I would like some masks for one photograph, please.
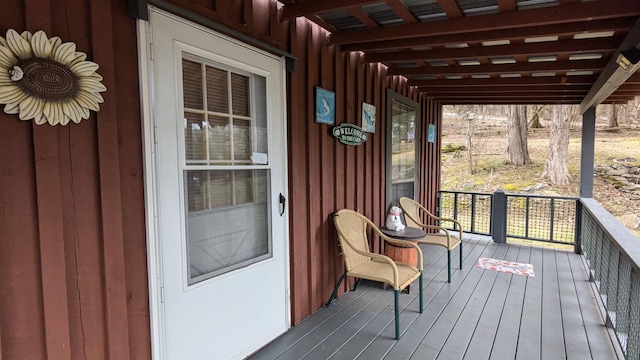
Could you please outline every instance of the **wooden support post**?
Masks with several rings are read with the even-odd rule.
[[[498,243],[506,243],[507,200],[506,195],[503,190],[499,189],[493,194],[493,204],[491,224],[491,235],[494,241]]]

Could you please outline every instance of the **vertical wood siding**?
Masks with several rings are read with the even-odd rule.
[[[126,16],[126,2],[107,0],[16,0],[0,12],[0,33],[4,36],[9,28],[19,32],[44,30],[49,37],[58,36],[65,42],[71,41],[93,61],[100,65],[99,71],[107,88],[101,110],[79,124],[53,127],[20,120],[17,116],[0,113],[0,264],[0,359],[150,359],[150,344],[141,142],[135,21]]]
[[[0,12],[0,32],[4,35],[8,29],[36,31],[40,29],[65,41],[72,41],[96,63],[108,89],[100,112],[83,122],[62,127],[36,126],[0,112],[0,295],[0,359],[150,359],[150,342],[141,137],[135,20],[126,17],[126,0],[17,0]],[[215,1],[170,0],[175,5],[292,53],[299,59],[297,72],[288,74],[287,86],[290,246],[292,321],[294,325],[323,306],[343,268],[330,215],[337,210],[346,207],[358,210],[380,225],[385,219],[386,89],[391,89],[420,103],[422,111],[420,145],[420,200],[434,209],[440,169],[440,106],[419,95],[403,78],[387,76],[384,65],[363,63],[361,53],[344,53],[327,42],[327,32],[304,19],[280,21],[275,0]],[[314,87],[319,86],[336,93],[336,125],[343,122],[361,125],[361,105],[363,101],[376,106],[376,129],[365,144],[356,147],[342,145],[330,135],[330,126],[315,123]],[[437,131],[436,144],[427,142],[427,123],[435,123]],[[382,251],[379,239],[371,239],[375,251]]]

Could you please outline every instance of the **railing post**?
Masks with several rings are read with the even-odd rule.
[[[574,245],[574,252],[577,254],[582,254],[582,243],[581,245],[582,239],[582,204],[579,198],[576,200],[575,217],[575,222]]]
[[[491,231],[491,235],[494,241],[498,243],[506,243],[506,232],[507,210],[507,199],[506,195],[502,189],[497,189],[493,195],[492,222],[491,220],[492,227]]]

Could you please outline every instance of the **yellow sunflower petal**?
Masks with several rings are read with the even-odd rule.
[[[53,48],[46,35],[41,29],[40,31],[36,32],[31,39],[31,44],[34,55],[39,58],[48,58],[51,54],[52,48]]]
[[[0,37],[0,46],[8,47],[7,41],[1,36]]]
[[[80,104],[77,101],[77,99],[73,99],[73,101],[82,114],[82,118],[84,119],[88,119],[90,116],[90,111],[88,108],[84,107]]]
[[[33,97],[28,97],[20,103],[20,111],[19,115],[20,119],[25,120],[31,119],[35,117],[42,112],[44,106],[45,100]]]
[[[52,59],[64,65],[68,65],[74,58],[76,45],[74,43],[68,42],[61,45],[54,51]]]
[[[9,69],[13,67],[17,62],[18,59],[17,59],[13,53],[8,47],[0,46],[0,68],[5,69]]]
[[[63,126],[67,125],[70,121],[70,118],[68,116],[64,115],[63,116],[60,121],[59,124]]]
[[[81,52],[76,52],[75,54],[75,58],[67,65],[70,67],[75,65],[86,60],[87,56],[85,53]]]
[[[82,90],[77,93],[81,94],[87,97],[98,104],[105,102],[101,94],[96,92],[89,92]]]
[[[89,61],[84,61],[73,65],[74,66],[70,66],[70,69],[76,76],[81,77],[86,77],[90,75],[96,71],[99,67],[99,65],[93,62]]]
[[[28,42],[30,42],[32,37],[32,33],[29,31],[23,31],[20,36]]]
[[[41,111],[34,116],[33,121],[38,125],[42,125],[46,123],[47,122],[47,118],[46,118]]]
[[[18,87],[14,85],[9,85],[7,86],[0,86],[0,103],[9,104],[7,103],[19,102],[25,99],[28,95],[22,90]]]
[[[7,114],[18,114],[19,112],[19,103],[8,103],[10,104],[6,104],[4,108],[4,112]]]
[[[106,87],[103,84],[96,80],[91,78],[90,78],[83,77],[78,79],[78,83],[81,89],[82,89],[89,92],[101,92],[106,91]]]
[[[52,48],[50,55],[51,58],[55,52],[60,45],[62,44],[62,40],[58,37],[57,36],[49,39],[49,43],[51,44]]]
[[[79,105],[85,108],[95,111],[99,111],[99,105],[97,99],[94,97],[89,95],[90,93],[82,91],[78,91],[78,92],[75,97],[75,98]]]
[[[21,59],[28,59],[32,57],[31,47],[28,41],[22,37],[15,31],[15,30],[11,29],[7,31],[7,35],[6,39],[8,44],[9,49],[15,54],[15,56]]]
[[[103,77],[99,74],[97,73],[98,72],[94,73],[89,76],[86,76],[89,78],[99,81],[99,82],[103,80]]]
[[[58,123],[60,123],[65,116],[62,110],[62,105],[58,102],[46,102],[43,108],[43,113],[47,120],[51,125],[55,125]]]
[[[11,85],[15,86],[16,85],[14,81],[12,81],[8,72],[0,71],[0,86],[7,86]]]
[[[72,121],[77,122],[78,122],[81,117],[82,117],[82,113],[76,103],[72,101],[70,101],[62,103],[62,108],[65,115],[69,117]]]

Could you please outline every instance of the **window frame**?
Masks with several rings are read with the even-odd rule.
[[[397,205],[392,198],[392,188],[393,184],[392,173],[393,139],[392,140],[393,130],[393,102],[395,101],[412,108],[416,111],[414,130],[414,161],[413,194],[414,199],[418,198],[419,164],[419,157],[421,134],[421,109],[419,103],[390,89],[387,89],[386,106],[386,149],[385,153],[386,173],[385,177],[386,181],[385,190],[387,210],[391,207]]]

